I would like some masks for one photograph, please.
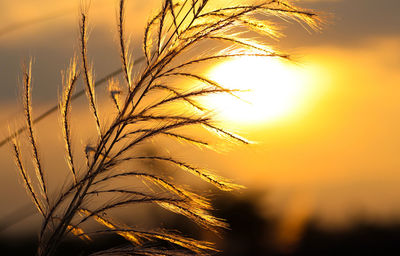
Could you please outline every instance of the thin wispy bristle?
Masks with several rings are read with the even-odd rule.
[[[76,227],[72,225],[68,225],[68,227],[67,228],[69,232],[70,232],[74,235],[81,238],[83,240],[85,240],[92,241],[92,240],[89,236],[85,234],[84,230],[82,228]]]
[[[20,173],[22,177],[28,193],[32,199],[36,207],[42,216],[46,216],[42,205],[40,202],[40,200],[34,190],[33,186],[32,186],[30,178],[24,167],[22,163],[20,147],[19,146],[17,138],[13,138],[11,142],[13,147],[16,164]]]
[[[71,60],[70,66],[66,74],[64,74],[62,80],[64,89],[62,98],[61,103],[61,113],[63,132],[67,154],[67,160],[75,185],[77,182],[77,177],[76,168],[74,163],[74,159],[72,151],[72,146],[70,130],[69,117],[70,107],[72,94],[74,90],[78,78],[78,74],[76,70],[76,57]]]
[[[86,209],[81,209],[80,212],[87,216],[93,216],[94,220],[95,220],[100,224],[112,230],[121,229],[121,227],[119,227],[110,220],[96,214]],[[138,245],[142,244],[141,243],[140,240],[140,236],[131,231],[116,231],[117,234],[120,235],[129,241]]]
[[[96,123],[96,125],[99,135],[101,135],[101,126],[97,108],[96,103],[94,86],[93,77],[93,72],[87,58],[87,29],[88,31],[87,11],[81,13],[80,28],[80,43],[81,49],[82,67],[84,75],[84,80],[86,87],[86,91],[88,99],[89,99],[90,107],[93,113]]]
[[[129,54],[129,50],[128,45],[125,38],[125,33],[124,29],[125,25],[125,1],[123,0],[119,0],[118,25],[119,41],[121,56],[122,68],[129,92],[130,91],[132,90],[132,74],[133,64],[132,59]]]
[[[120,97],[122,92],[119,86],[118,80],[110,79],[108,83],[108,88],[109,94],[119,114],[121,112],[120,101]]]
[[[49,201],[47,188],[43,170],[39,155],[38,148],[36,140],[34,133],[33,124],[32,114],[31,91],[31,83],[32,75],[31,77],[32,64],[32,60],[30,60],[28,65],[24,67],[23,74],[24,96],[24,103],[25,115],[27,123],[28,131],[28,137],[31,145],[36,174],[38,180],[41,188],[41,191],[46,201],[49,205]]]

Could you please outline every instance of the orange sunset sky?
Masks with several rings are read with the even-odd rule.
[[[398,14],[400,2],[396,0],[302,0],[295,4],[319,12],[323,21],[319,31],[306,30],[300,24],[278,20],[284,37],[277,41],[267,39],[271,47],[293,55],[293,63],[254,63],[249,59],[207,67],[204,71],[223,83],[230,80],[241,82],[239,77],[224,70],[236,70],[245,72],[252,78],[250,87],[255,93],[273,95],[263,101],[250,96],[249,101],[255,101],[247,111],[248,103],[210,99],[207,103],[215,107],[222,102],[222,113],[217,115],[227,127],[254,142],[251,146],[230,145],[219,152],[203,150],[192,160],[236,181],[246,186],[248,191],[256,191],[262,194],[261,209],[271,209],[285,218],[316,218],[322,225],[330,227],[351,224],[354,219],[360,217],[382,222],[400,221],[400,19]],[[22,61],[33,56],[33,112],[37,115],[57,103],[60,94],[61,80],[60,71],[64,70],[73,54],[77,50],[79,1],[22,0],[16,1],[0,0],[0,140],[8,136],[8,127],[18,127],[23,124],[19,81]],[[97,0],[91,2],[90,21],[89,55],[93,62],[97,79],[119,68],[120,63],[116,35],[116,3],[112,0]],[[30,203],[13,163],[10,146],[0,147],[0,218]],[[58,114],[54,114],[36,126],[47,169],[56,169],[65,160]],[[131,36],[131,46],[134,57],[140,57],[143,29],[148,17],[158,5],[159,1],[127,1],[127,30]],[[75,102],[72,113],[79,126],[76,131],[86,135],[90,129],[85,98]],[[286,89],[282,91],[266,90],[271,84]],[[98,87],[99,101],[104,97],[105,87]],[[245,113],[240,113],[234,108],[238,104],[244,104]],[[23,224],[12,226],[15,233],[27,227]],[[178,156],[190,158],[188,151],[178,151]],[[52,175],[55,184],[63,176]],[[259,112],[255,117],[249,115],[251,111]],[[76,135],[82,143],[87,142]]]

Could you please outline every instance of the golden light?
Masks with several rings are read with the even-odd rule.
[[[228,122],[251,124],[276,121],[287,117],[295,113],[306,95],[307,89],[305,82],[305,78],[300,69],[294,64],[288,64],[276,58],[254,57],[248,57],[237,58],[220,64],[211,70],[208,75],[212,80],[217,82],[226,88],[247,90],[235,93],[240,99],[227,95],[218,94],[205,98],[206,104],[215,110],[217,117]]]

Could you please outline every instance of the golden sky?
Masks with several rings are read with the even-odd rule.
[[[290,212],[299,205],[306,209],[309,216],[315,216],[326,224],[346,223],[362,213],[365,217],[384,221],[400,218],[400,132],[400,106],[398,98],[400,94],[400,20],[396,11],[400,9],[400,3],[396,0],[375,1],[371,0],[335,1],[297,1],[299,5],[320,11],[325,19],[320,32],[308,32],[296,24],[281,23],[286,37],[271,43],[280,50],[291,53],[296,61],[294,68],[303,75],[299,86],[307,91],[287,114],[275,120],[265,120],[253,123],[244,123],[239,120],[230,124],[233,130],[257,143],[250,146],[234,146],[218,154],[205,150],[197,160],[252,189],[265,192],[265,203],[273,206],[276,211]],[[0,87],[0,139],[8,134],[8,124],[15,125],[15,114],[20,115],[18,80],[22,61],[30,56],[34,57],[33,73],[34,89],[34,112],[38,113],[57,102],[60,89],[60,71],[65,68],[77,47],[77,22],[79,1],[22,0],[18,1],[0,0],[0,75],[2,83]],[[92,27],[88,50],[94,64],[96,77],[100,78],[119,67],[119,53],[116,43],[115,20],[115,1],[100,0],[92,1],[90,14]],[[0,205],[8,205],[7,209],[0,209],[0,215],[29,202],[12,162],[10,149],[4,146],[0,151]],[[131,34],[133,53],[139,55],[142,32],[148,14],[152,14],[158,1],[129,1],[127,28]],[[61,133],[48,133],[59,129],[58,117],[53,116],[36,127],[41,133],[40,142],[54,161],[47,160],[46,164],[56,169],[58,161],[63,161]],[[73,112],[79,117],[85,116],[81,99]],[[7,191],[13,191],[13,197],[9,196]]]

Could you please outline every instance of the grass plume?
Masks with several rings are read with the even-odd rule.
[[[17,166],[29,193],[43,218],[39,239],[38,255],[43,256],[55,255],[60,244],[69,233],[88,240],[97,234],[115,233],[130,242],[130,246],[111,249],[93,255],[183,255],[190,254],[205,255],[214,250],[212,243],[191,239],[166,230],[144,230],[120,224],[106,215],[117,208],[150,203],[186,217],[204,228],[215,232],[227,227],[226,223],[210,214],[211,206],[207,199],[198,194],[183,187],[164,175],[160,167],[154,170],[150,165],[140,169],[144,161],[156,161],[166,163],[195,176],[213,185],[220,190],[229,191],[243,187],[208,171],[192,165],[171,155],[144,155],[140,150],[141,145],[163,136],[202,146],[209,146],[209,142],[181,132],[181,128],[202,127],[221,136],[224,140],[247,144],[247,140],[216,124],[206,107],[198,102],[199,98],[219,93],[235,95],[236,90],[229,89],[198,72],[198,64],[244,56],[288,58],[286,54],[273,51],[268,46],[243,37],[231,31],[240,27],[243,31],[251,30],[274,39],[280,35],[264,18],[273,15],[306,23],[312,27],[317,26],[317,19],[314,13],[295,7],[284,1],[273,0],[244,5],[235,3],[222,7],[213,7],[211,0],[162,0],[161,9],[149,21],[145,29],[142,49],[146,62],[142,71],[133,79],[133,63],[125,33],[125,0],[119,0],[117,27],[122,68],[118,71],[123,73],[125,86],[108,78],[110,96],[116,111],[110,124],[101,123],[96,98],[92,67],[87,56],[88,11],[86,7],[80,14],[80,47],[81,71],[76,70],[78,65],[76,58],[72,60],[69,68],[63,75],[63,94],[60,103],[60,109],[67,163],[73,181],[49,199],[44,171],[39,157],[38,148],[33,128],[30,94],[31,88],[31,63],[24,71],[24,88],[25,116],[27,120],[28,138],[32,148],[34,165],[41,193],[36,192],[29,176],[22,163],[21,151],[14,132],[13,148]],[[74,89],[81,72],[86,93],[98,132],[94,143],[85,146],[87,166],[77,166],[71,136],[70,112]],[[227,48],[221,51],[208,51],[202,56],[186,56],[203,42],[211,43],[222,42]],[[145,247],[146,241],[161,240],[179,246],[178,250],[170,251]],[[151,185],[137,190],[120,187],[118,178],[133,182],[146,180]],[[188,104],[184,114],[175,112],[163,113],[162,108],[176,106],[183,102]],[[186,77],[198,85],[191,88],[182,88],[179,81]],[[97,223],[97,228],[84,226],[86,222]],[[108,195],[113,195],[112,199],[106,200]]]

